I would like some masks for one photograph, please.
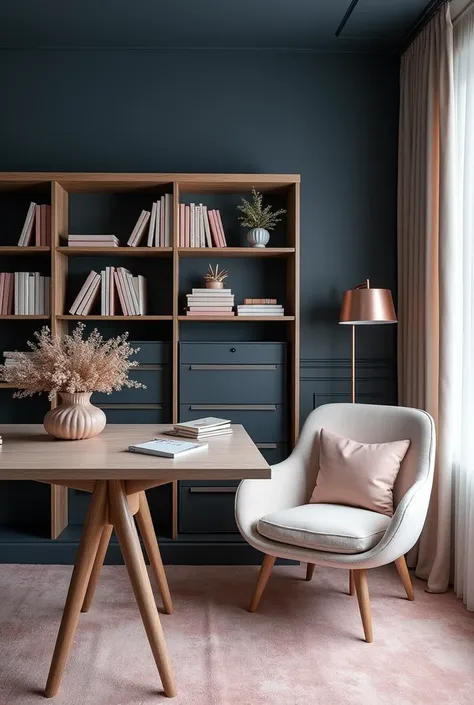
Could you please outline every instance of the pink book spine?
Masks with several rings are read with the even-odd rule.
[[[118,294],[118,298],[123,315],[127,315],[126,310],[126,304],[124,296],[122,290],[120,278],[118,272],[114,270],[114,281],[116,290]]]
[[[115,313],[115,287],[114,285],[115,281],[114,276],[115,268],[110,266],[109,271],[109,314],[114,317]]]
[[[179,217],[179,247],[185,247],[184,243],[185,237],[184,239],[185,223],[185,204],[180,204]]]
[[[5,313],[8,315],[13,315],[13,304],[14,282],[14,273],[7,273],[7,300]]]
[[[186,205],[185,208],[185,214],[184,235],[184,247],[189,247],[189,225],[190,223],[189,218],[190,214],[190,210],[188,205]]]
[[[45,206],[46,212],[46,245],[51,246],[52,239],[51,234],[51,206],[47,205],[49,206]]]
[[[159,239],[159,246],[164,248],[165,242],[165,198],[163,195],[160,200],[160,216]]]
[[[214,244],[215,247],[220,247],[220,241],[216,222],[215,217],[215,211],[211,209],[208,213],[211,231]]]
[[[41,215],[40,217],[41,210],[39,205],[35,205],[35,245],[37,246],[41,246]]]
[[[6,273],[1,272],[0,275],[0,314],[5,316],[6,312],[6,295],[5,297],[6,291]]]
[[[221,215],[219,210],[217,210],[216,213],[216,217],[220,234],[221,241],[222,245],[220,246],[225,247],[227,246],[223,225]]]
[[[48,246],[47,235],[47,205],[41,205],[41,234],[42,246]]]

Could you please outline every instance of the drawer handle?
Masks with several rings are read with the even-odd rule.
[[[203,411],[204,410],[228,410],[251,411],[276,411],[278,407],[274,404],[256,404],[252,405],[240,404],[194,404],[189,406],[189,410]]]
[[[261,371],[270,370],[274,371],[278,369],[277,365],[268,364],[196,364],[194,365],[190,365],[190,370],[195,370],[199,371],[208,370],[220,371],[235,370],[256,370]]]
[[[108,409],[143,410],[162,410],[164,405],[160,404],[146,403],[142,404],[136,403],[104,403],[102,404],[96,404],[96,406],[102,409]]]
[[[278,446],[277,443],[255,443],[256,447],[260,449],[277,449]]]
[[[236,487],[208,486],[193,486],[189,488],[189,493],[230,493],[235,494],[237,489]]]
[[[153,364],[145,363],[143,364],[139,364],[136,368],[137,371],[163,371],[163,365],[159,364]]]
[[[233,346],[230,350],[230,352],[234,353],[236,352],[236,348],[234,347]]]

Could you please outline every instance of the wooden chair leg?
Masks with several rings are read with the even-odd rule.
[[[106,520],[107,483],[99,480],[96,484],[80,541],[75,565],[73,571],[65,606],[49,672],[45,693],[46,698],[53,697],[57,693],[78,622],[94,561]]]
[[[135,524],[127,500],[123,482],[114,480],[109,482],[109,496],[110,518],[116,532],[147,636],[162,682],[165,695],[172,698],[177,694],[171,665],[161,624],[149,579]]]
[[[140,533],[142,537],[152,570],[156,580],[163,604],[165,612],[170,615],[173,614],[173,607],[169,588],[154,528],[150,511],[145,492],[140,492],[139,501],[139,510],[135,516],[137,521]]]
[[[103,530],[88,585],[81,611],[84,613],[88,612],[91,606],[97,585],[100,573],[103,565],[113,529],[112,525],[108,524]]]
[[[250,606],[249,611],[253,613],[256,612],[261,598],[269,578],[276,559],[276,557],[267,554],[265,556],[260,570],[255,589]]]
[[[373,634],[371,617],[369,593],[367,579],[367,572],[364,568],[359,570],[353,570],[354,581],[364,633],[366,642],[371,643],[373,640]]]
[[[406,592],[408,600],[412,601],[415,599],[414,592],[406,561],[404,556],[402,556],[395,561],[396,567]]]
[[[315,564],[308,563],[307,565],[306,574],[306,581],[311,581],[315,568]]]
[[[353,570],[349,570],[349,595],[353,597],[356,593],[354,579]]]

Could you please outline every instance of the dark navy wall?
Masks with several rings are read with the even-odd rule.
[[[398,102],[398,61],[395,57],[371,55],[335,55],[301,52],[237,50],[94,50],[0,50],[1,111],[0,170],[247,172],[296,172],[302,175],[301,235],[302,239],[302,396],[303,416],[320,400],[344,398],[348,391],[350,331],[337,325],[338,307],[343,290],[371,276],[375,285],[396,288],[396,174]],[[360,358],[360,400],[393,400],[395,369],[395,330],[389,327],[360,331],[358,338]]]

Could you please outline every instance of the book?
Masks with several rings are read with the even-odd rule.
[[[146,280],[144,276],[138,275],[136,279],[138,283],[138,291],[139,307],[139,311],[140,315],[146,315],[147,311],[147,307],[146,303],[147,301],[146,284]]]
[[[191,202],[190,207],[190,247],[195,247],[195,204]]]
[[[77,315],[88,315],[90,312],[93,306],[99,291],[101,282],[101,277],[97,272],[96,275],[82,303],[77,311]]]
[[[88,276],[86,280],[73,302],[70,308],[69,312],[71,315],[75,315],[79,307],[82,302],[84,297],[96,275],[97,272],[91,271]]]
[[[114,275],[115,287],[117,292],[120,305],[123,315],[129,315],[128,310],[127,303],[124,292],[122,286],[122,282],[118,272],[114,270]]]
[[[160,237],[161,215],[161,201],[157,201],[156,206],[155,230],[154,237],[154,246],[159,248],[160,244]]]
[[[205,238],[207,247],[212,248],[212,240],[210,228],[208,215],[207,206],[203,206],[202,214],[203,218],[204,227],[205,233]]]
[[[173,244],[171,243],[172,237],[172,194],[167,193],[165,196],[165,230],[164,247],[169,247]]]
[[[226,435],[232,434],[233,430],[231,426],[227,427],[222,427],[224,428],[208,431],[204,431],[199,435],[197,439],[186,431],[178,429],[171,429],[164,432],[164,434],[176,437],[188,438],[192,438],[196,440],[199,440],[203,438],[207,438]]]
[[[127,242],[127,246],[137,246],[140,239],[143,234],[146,223],[150,217],[151,213],[143,209],[137,221]]]
[[[147,247],[153,247],[154,243],[155,233],[155,229],[157,210],[157,203],[153,203],[152,205],[148,235],[147,242]]]
[[[276,305],[277,303],[277,299],[267,298],[244,298],[244,305]]]
[[[232,317],[235,315],[233,311],[229,313],[213,312],[214,311],[199,312],[187,310],[186,313],[187,316],[205,316],[220,317],[227,317],[231,316]]]
[[[215,212],[216,211],[212,210],[207,212],[208,214],[212,238],[215,247],[222,247],[220,240],[219,232],[215,216]]]
[[[185,205],[180,203],[179,208],[179,234],[178,247],[184,247],[184,238],[185,216]]]
[[[196,288],[192,288],[192,294],[202,294],[211,295],[215,296],[217,294],[221,295],[222,294],[231,294],[231,289],[222,288],[220,289],[197,288]]]
[[[36,204],[33,202],[31,202],[29,207],[27,213],[17,246],[26,246],[30,245],[33,231],[33,226],[35,218],[36,210]]]
[[[188,248],[190,247],[190,206],[186,204],[185,209],[185,241],[184,246]]]
[[[158,246],[163,247],[165,242],[165,238],[164,234],[165,230],[165,198],[163,195],[160,199],[160,215],[159,238],[159,242]]]
[[[225,313],[234,311],[232,306],[204,306],[192,305],[187,309],[191,312],[203,312],[201,313],[216,312]]]
[[[216,210],[216,219],[217,221],[220,234],[221,244],[222,248],[227,246],[223,224],[220,212],[219,210]]]
[[[132,452],[169,458],[173,458],[184,453],[195,450],[205,449],[209,446],[207,444],[193,443],[185,441],[180,441],[169,439],[156,439],[151,441],[129,446],[128,450]]]
[[[229,419],[224,419],[217,417],[201,417],[203,418],[195,419],[190,421],[174,424],[173,429],[188,430],[197,434],[198,433],[203,430],[212,430],[225,427],[230,426],[231,422]]]

